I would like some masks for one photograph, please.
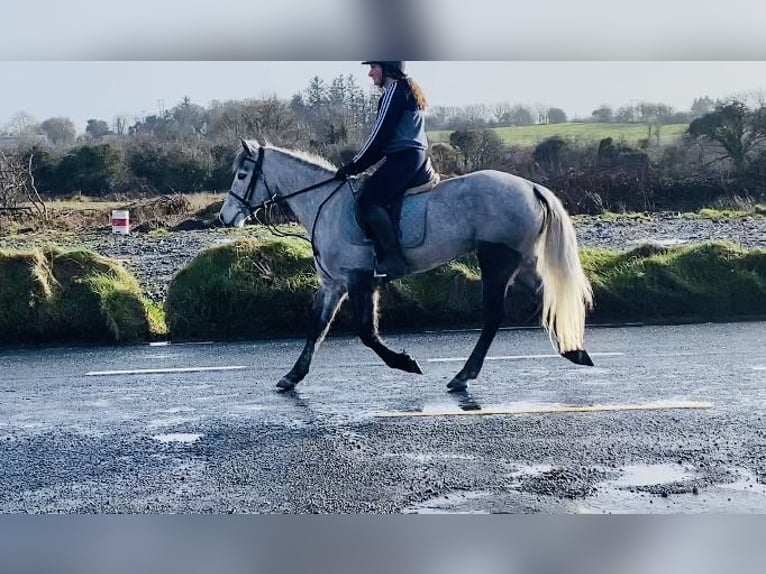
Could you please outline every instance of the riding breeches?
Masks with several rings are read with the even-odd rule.
[[[426,151],[417,149],[409,149],[387,155],[385,160],[379,168],[366,180],[358,200],[358,208],[363,215],[371,205],[387,206],[401,198],[408,187],[410,182],[424,164],[427,156]]]

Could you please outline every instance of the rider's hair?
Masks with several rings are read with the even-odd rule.
[[[427,107],[427,101],[424,93],[422,89],[416,81],[410,77],[397,74],[393,74],[394,79],[404,82],[410,90],[417,104],[419,110],[424,111]]]

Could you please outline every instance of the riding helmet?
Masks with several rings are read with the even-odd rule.
[[[403,77],[406,76],[406,61],[363,61],[362,65],[371,65],[375,64],[380,65],[383,71],[385,76],[399,76]]]

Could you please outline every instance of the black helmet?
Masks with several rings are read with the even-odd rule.
[[[397,76],[406,77],[406,61],[363,61],[362,65],[373,65],[375,64],[380,65],[383,71],[385,76]]]

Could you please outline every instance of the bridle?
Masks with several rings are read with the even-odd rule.
[[[243,196],[241,196],[230,189],[228,193],[240,203],[248,211],[251,218],[265,226],[270,232],[280,237],[295,237],[306,241],[311,244],[314,257],[319,261],[319,253],[315,246],[314,238],[318,220],[322,210],[326,203],[347,183],[353,193],[348,177],[340,180],[337,186],[319,206],[312,228],[310,238],[297,234],[280,232],[272,222],[272,210],[289,199],[316,189],[338,179],[334,176],[307,187],[285,195],[280,195],[271,189],[263,173],[263,163],[265,154],[264,147],[260,146],[257,157],[253,158],[251,153],[245,152],[242,162],[251,161],[254,165],[250,180]],[[252,206],[250,202],[259,180],[263,182],[268,198],[256,206]],[[263,209],[265,216],[262,222],[258,217],[258,213]]]

